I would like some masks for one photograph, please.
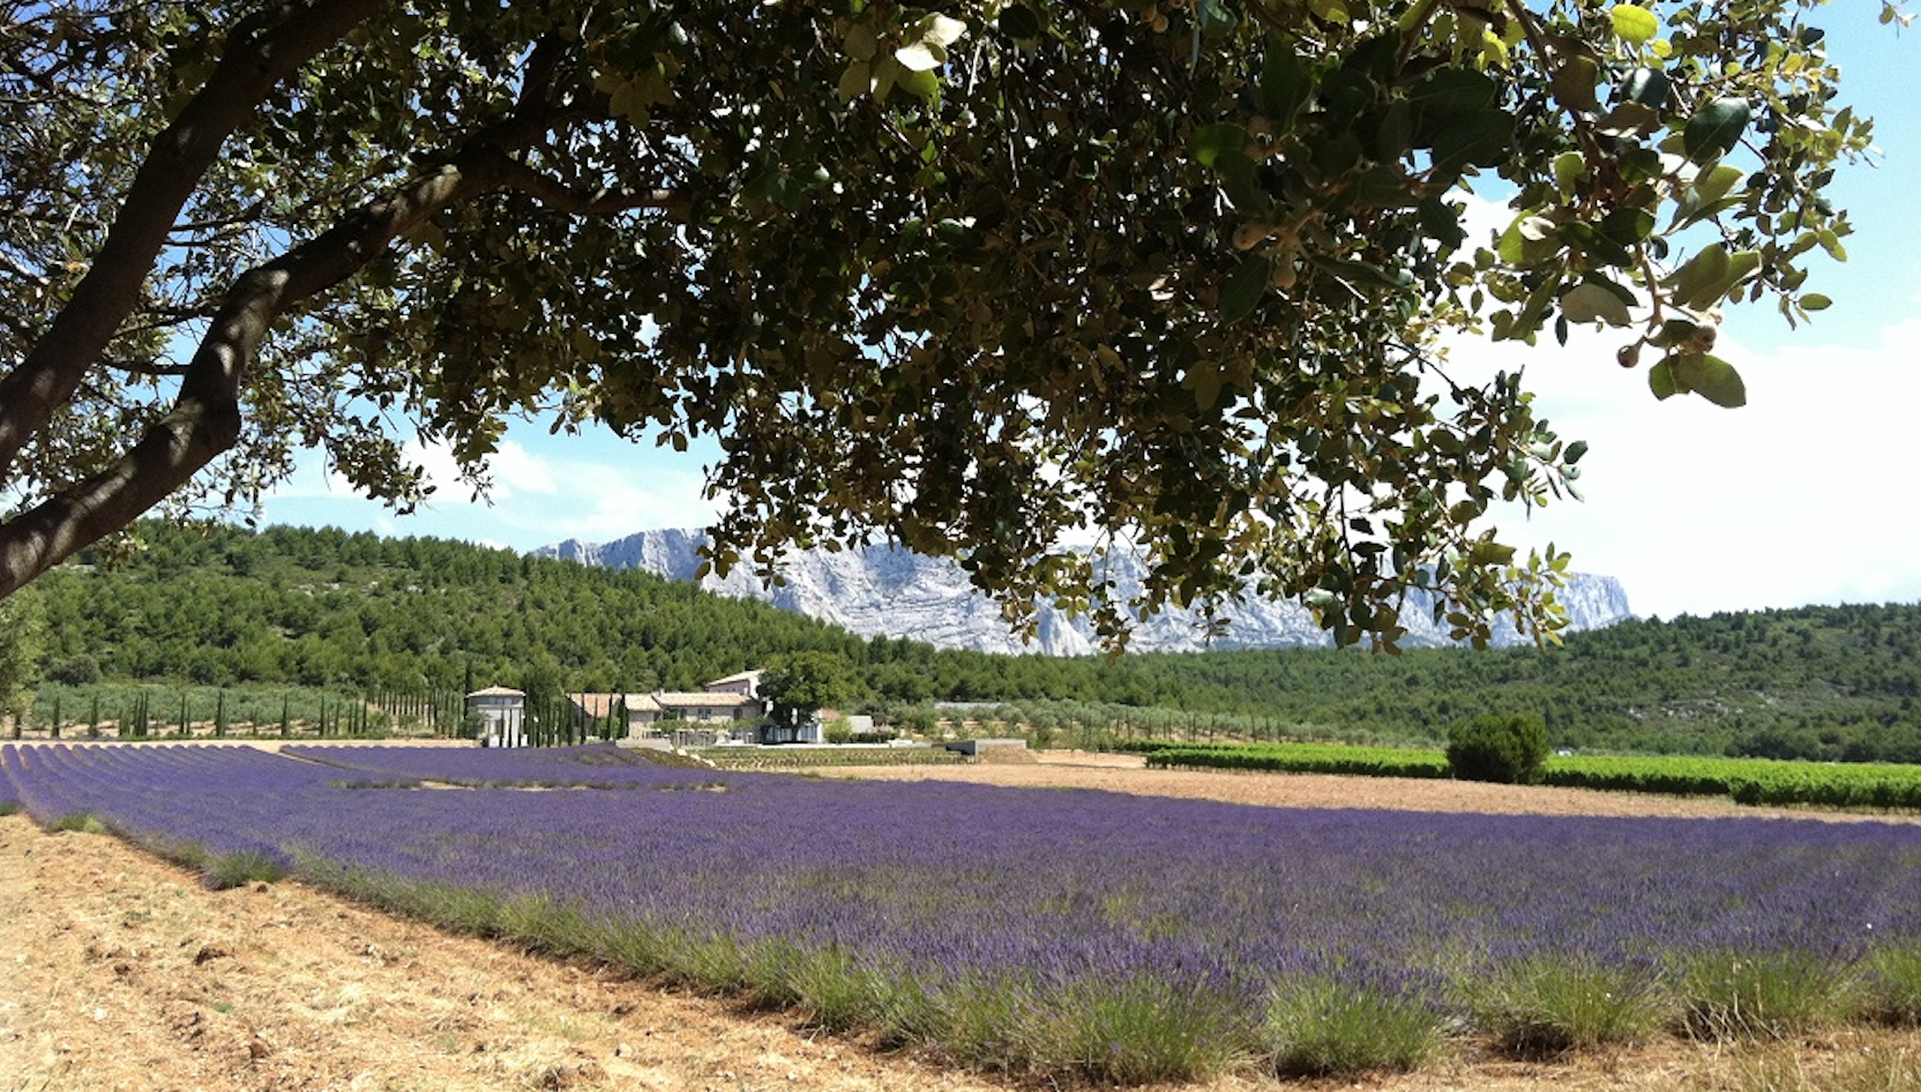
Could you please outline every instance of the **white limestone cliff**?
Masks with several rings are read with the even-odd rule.
[[[1098,652],[1098,643],[1085,619],[1072,619],[1051,607],[1042,612],[1035,641],[1029,645],[1009,631],[994,602],[974,591],[958,565],[887,545],[840,551],[796,551],[786,560],[783,585],[770,588],[742,567],[722,579],[709,574],[700,580],[701,587],[720,594],[760,600],[846,628],[863,636],[907,637],[943,647],[1006,653],[1035,652],[1053,655],[1078,655]],[[692,581],[702,562],[698,552],[706,537],[700,530],[648,530],[609,543],[593,544],[569,540],[534,553],[614,569],[641,569],[671,580]],[[1250,601],[1228,611],[1229,629],[1211,647],[1232,648],[1326,645],[1331,642],[1301,604],[1283,601]],[[1571,630],[1601,628],[1632,616],[1624,589],[1613,577],[1576,574],[1558,596],[1569,612]],[[1186,651],[1208,647],[1194,612],[1172,611],[1139,625],[1129,647],[1138,651]],[[1411,604],[1402,617],[1410,646],[1447,644],[1446,628],[1436,627],[1420,604]],[[1120,571],[1123,591],[1138,580],[1138,572]],[[1510,643],[1518,638],[1510,628],[1497,634],[1497,643]]]

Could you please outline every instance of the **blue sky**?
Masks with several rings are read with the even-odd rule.
[[[1541,412],[1565,438],[1589,441],[1580,484],[1585,500],[1497,518],[1506,540],[1526,547],[1551,543],[1574,554],[1576,569],[1620,578],[1637,613],[1662,617],[1821,603],[1921,601],[1921,489],[1914,480],[1921,429],[1921,234],[1913,210],[1921,188],[1921,27],[1898,33],[1875,22],[1881,5],[1870,0],[1836,0],[1809,20],[1827,30],[1830,56],[1843,67],[1843,100],[1876,119],[1876,165],[1841,171],[1832,191],[1855,225],[1846,264],[1819,263],[1806,286],[1836,302],[1794,333],[1767,304],[1731,310],[1718,353],[1742,370],[1749,405],[1729,412],[1690,397],[1657,403],[1647,391],[1644,369],[1625,373],[1612,362],[1618,336],[1577,334],[1566,348],[1461,344],[1452,349],[1457,366],[1471,372],[1523,366]],[[569,538],[602,542],[644,529],[701,525],[716,509],[699,495],[713,447],[699,444],[685,454],[596,434],[550,437],[543,425],[512,429],[495,464],[492,496],[476,503],[452,477],[450,461],[426,452],[427,465],[446,483],[430,506],[406,518],[354,495],[313,460],[265,503],[266,521],[464,539],[524,550]]]

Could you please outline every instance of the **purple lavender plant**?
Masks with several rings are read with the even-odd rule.
[[[1733,952],[1815,959],[1841,973],[1879,944],[1921,941],[1921,827],[1896,823],[1530,817],[1261,808],[1084,791],[1042,792],[950,783],[868,783],[637,766],[612,747],[523,751],[301,747],[282,757],[241,747],[126,748],[54,745],[0,749],[0,760],[25,807],[44,823],[79,810],[150,844],[195,844],[214,857],[249,851],[302,862],[309,874],[416,911],[544,935],[551,944],[630,960],[645,969],[805,994],[781,965],[834,968],[868,1014],[906,1034],[973,1035],[970,1022],[1044,1024],[1068,999],[1095,995],[1184,999],[1172,1007],[1223,1014],[1259,1012],[1288,983],[1327,982],[1460,1015],[1464,984],[1543,959],[1625,970],[1653,980],[1699,956]],[[633,791],[349,788],[348,784],[619,785]]]

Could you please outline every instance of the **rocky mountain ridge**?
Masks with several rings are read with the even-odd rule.
[[[913,553],[901,547],[875,545],[846,551],[795,551],[787,560],[782,587],[770,587],[744,568],[737,568],[724,579],[708,574],[698,579],[703,590],[757,600],[844,627],[863,636],[909,637],[943,647],[1002,653],[1038,652],[1050,655],[1084,655],[1100,650],[1086,619],[1073,619],[1051,607],[1043,610],[1034,642],[1027,644],[1009,630],[993,602],[973,589],[958,564]],[[618,569],[641,569],[674,581],[695,581],[706,533],[694,529],[649,530],[601,545],[570,540],[534,551],[537,555]],[[1211,644],[1215,648],[1315,646],[1332,643],[1303,606],[1286,601],[1250,601],[1230,610],[1228,633]],[[1571,630],[1596,629],[1632,617],[1624,588],[1612,577],[1576,574],[1559,596],[1569,613]],[[1138,627],[1129,648],[1141,651],[1190,651],[1208,647],[1196,613],[1172,610]],[[1448,644],[1446,629],[1435,626],[1423,604],[1410,602],[1402,617],[1410,645]],[[1138,586],[1138,573],[1120,572],[1121,587]],[[1519,639],[1510,628],[1497,633],[1497,644]]]

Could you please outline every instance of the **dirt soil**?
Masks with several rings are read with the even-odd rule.
[[[738,1001],[693,996],[592,966],[561,963],[383,915],[291,881],[211,893],[192,875],[100,834],[42,832],[23,816],[0,818],[0,1092],[127,1090],[603,1090],[947,1092],[1053,1088],[949,1068],[929,1052],[883,1052],[864,1040],[814,1035],[792,1014],[754,1013]],[[1240,1092],[1284,1088],[1375,1088],[1398,1092],[1451,1090],[1827,1088],[1823,1073],[1872,1066],[1896,1076],[1874,1088],[1921,1090],[1921,1034],[1850,1030],[1791,1044],[1741,1048],[1663,1040],[1640,1048],[1546,1063],[1503,1062],[1473,1043],[1457,1044],[1421,1073],[1373,1081],[1297,1084],[1234,1076],[1184,1092]],[[954,777],[1018,785],[1072,786],[1292,806],[1374,806],[1515,813],[1734,815],[1732,805],[1443,783],[1147,771],[1128,758],[1042,754],[1033,763],[853,771],[858,777]]]
[[[1050,750],[1014,752],[1003,759],[956,766],[885,766],[824,768],[821,775],[880,780],[959,780],[1024,787],[1081,788],[1149,795],[1206,799],[1273,807],[1356,808],[1507,814],[1685,817],[1689,818],[1786,817],[1843,822],[1921,822],[1921,813],[1859,813],[1828,810],[1746,807],[1724,797],[1683,797],[1442,780],[1184,770],[1148,770],[1142,756]]]

